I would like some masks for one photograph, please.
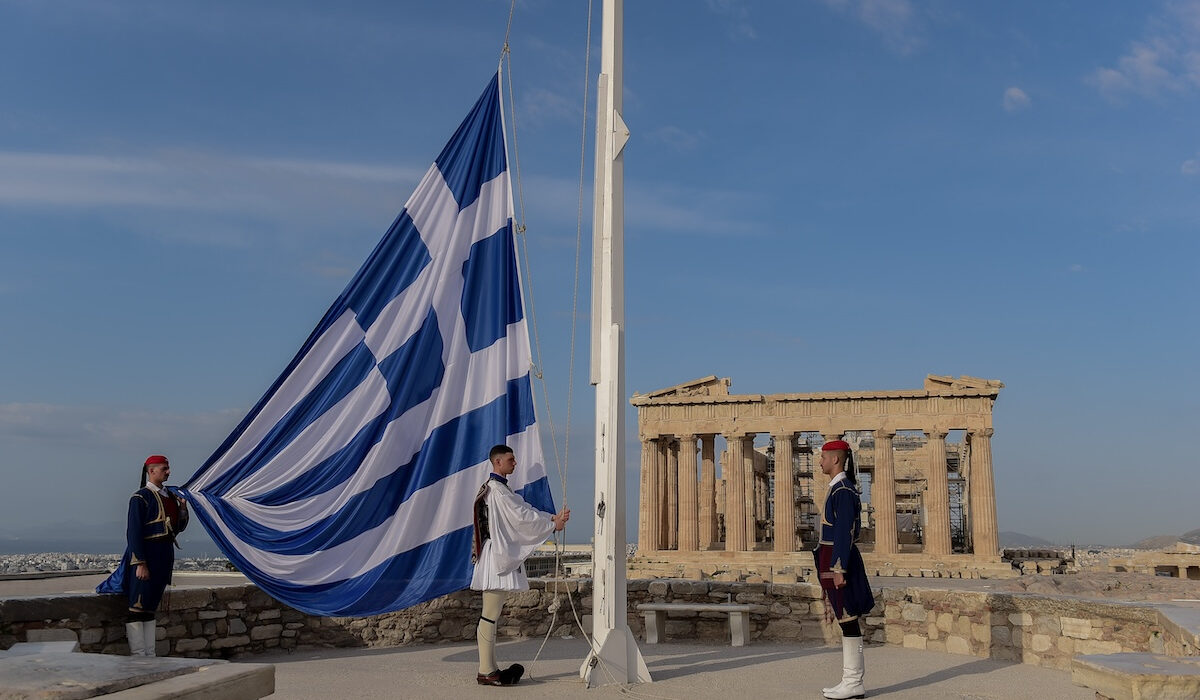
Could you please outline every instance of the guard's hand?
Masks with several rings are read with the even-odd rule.
[[[148,580],[150,577],[150,573],[147,565],[143,563],[142,564],[138,564],[135,570],[135,576],[140,580]]]
[[[556,515],[552,517],[555,527],[555,531],[560,531],[564,529],[566,523],[569,519],[570,515],[570,509],[565,508]]]
[[[839,572],[833,572],[833,583],[835,588],[840,588],[845,586],[845,579],[843,574]]]

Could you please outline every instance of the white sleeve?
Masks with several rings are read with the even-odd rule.
[[[494,562],[500,574],[508,573],[518,568],[527,557],[549,538],[554,529],[554,524],[549,514],[532,507],[505,486],[491,483],[487,497],[490,536],[493,541]]]

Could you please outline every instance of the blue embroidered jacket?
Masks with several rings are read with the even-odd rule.
[[[130,552],[129,564],[136,565],[148,561],[146,546],[148,542],[165,541],[173,543],[177,534],[185,529],[188,523],[189,517],[185,502],[165,489],[157,492],[147,487],[143,487],[134,493],[130,498],[127,521],[127,547]],[[168,509],[164,504],[164,500],[169,498],[175,502],[176,518],[171,518]]]
[[[861,531],[861,500],[855,488],[848,479],[843,479],[832,486],[825,500],[821,523],[820,544],[832,546],[831,570],[845,574],[850,560],[851,548],[858,539]]]

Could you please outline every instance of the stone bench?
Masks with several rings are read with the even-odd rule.
[[[657,644],[665,635],[665,624],[668,612],[719,612],[728,614],[731,634],[731,645],[737,647],[746,645],[749,633],[749,616],[752,606],[748,604],[659,603],[645,603],[637,605],[637,609],[645,614],[645,640],[647,644]]]
[[[1141,700],[1147,698],[1179,699],[1200,697],[1200,657],[1175,657],[1149,653],[1118,653],[1114,654],[1077,656],[1072,660],[1071,673],[1073,683],[1096,691],[1096,697],[1111,700]]]

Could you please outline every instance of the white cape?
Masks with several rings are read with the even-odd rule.
[[[475,566],[471,586],[475,590],[528,590],[529,586],[522,564],[526,558],[548,539],[555,529],[550,514],[533,508],[500,481],[488,480],[485,498],[488,510],[489,539],[485,541]]]

